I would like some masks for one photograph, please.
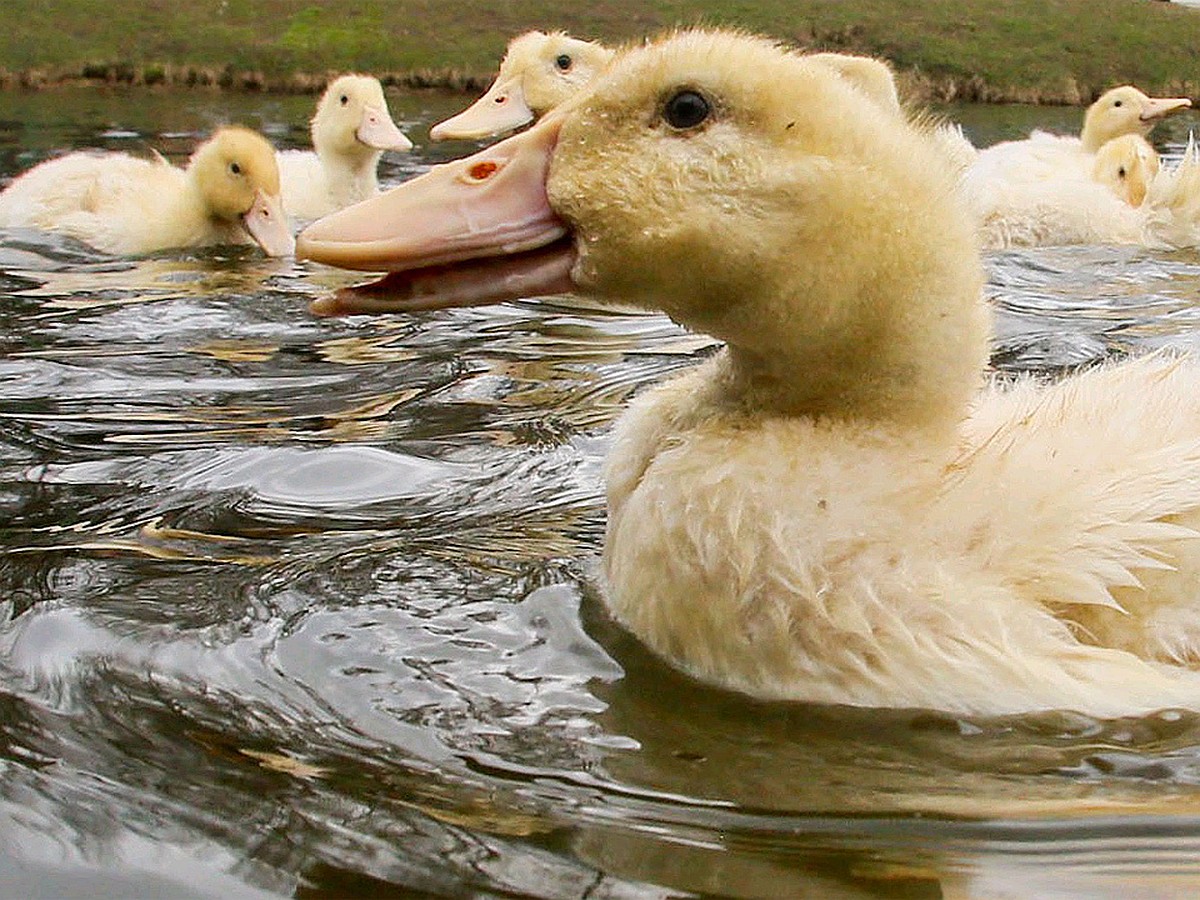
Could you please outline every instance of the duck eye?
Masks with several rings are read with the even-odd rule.
[[[1122,179],[1126,178],[1126,170],[1124,166],[1118,168],[1118,177]]]
[[[339,101],[342,106],[347,105],[349,100],[348,95],[344,94],[340,96]]]
[[[561,54],[556,58],[555,63],[558,69],[564,72],[570,70],[572,63],[572,59],[570,55],[566,54]]]
[[[242,171],[240,164],[236,162],[231,162],[229,166],[229,171],[234,175],[240,175]]]
[[[701,124],[709,117],[711,110],[709,102],[700,94],[692,90],[682,90],[674,95],[666,102],[663,112],[663,119],[673,128],[682,130],[695,128]]]
[[[1120,107],[1123,105],[1123,101],[1118,99],[1114,101],[1114,107]]]

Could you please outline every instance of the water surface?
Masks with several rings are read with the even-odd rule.
[[[237,247],[120,260],[32,231],[0,235],[0,894],[8,896],[395,896],[661,897],[694,894],[776,897],[1191,897],[1200,892],[1200,716],[1176,711],[1118,722],[1061,714],[979,722],[937,714],[758,703],[700,686],[665,667],[605,617],[594,572],[604,519],[599,470],[611,424],[630,395],[714,350],[661,317],[610,311],[572,297],[406,316],[314,320],[307,302],[354,276]],[[1125,352],[1197,344],[1200,255],[1090,247],[998,253],[989,259],[989,293],[998,311],[995,365],[1006,371],[1057,371]],[[263,128],[280,145],[303,145],[313,98],[237,97],[206,92],[7,94],[0,123],[0,179],[64,148],[157,149],[179,158],[219,121]],[[394,184],[474,145],[428,145],[425,129],[464,98],[398,93],[391,102],[418,149],[385,159],[383,180]],[[1078,110],[952,109],[981,144],[1044,127],[1077,128]],[[1167,153],[1180,153],[1190,121],[1174,120],[1161,135]]]

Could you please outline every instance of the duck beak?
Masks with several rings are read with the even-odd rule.
[[[483,139],[515,129],[532,121],[536,116],[525,101],[523,89],[517,77],[502,81],[498,80],[492,84],[488,91],[464,111],[434,126],[430,131],[430,139],[435,140],[459,139],[468,140]]]
[[[532,297],[570,293],[574,287],[570,275],[575,259],[572,249],[560,243],[514,256],[473,260],[451,266],[441,266],[391,273],[376,282],[340,289],[316,299],[310,304],[311,311],[317,316],[336,316],[398,312],[408,313],[456,307],[479,306]]]
[[[563,117],[552,114],[532,128],[469,157],[444,164],[385,193],[329,215],[309,225],[298,237],[297,256],[343,268],[376,271],[400,271],[459,263],[467,260],[510,255],[543,247],[566,235],[568,228],[551,209],[546,192],[547,173]]]
[[[400,130],[384,110],[368,105],[363,111],[362,119],[356,133],[356,139],[370,148],[380,150],[405,151],[412,148],[412,143]]]
[[[242,219],[245,227],[255,241],[268,256],[291,256],[295,250],[295,240],[293,236],[279,196],[268,194],[260,188],[256,193],[254,202],[249,211],[242,215]]]
[[[1156,122],[1172,114],[1192,106],[1191,100],[1187,98],[1150,98],[1146,103],[1140,115],[1140,120],[1145,123]]]

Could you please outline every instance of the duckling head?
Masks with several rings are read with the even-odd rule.
[[[210,218],[227,223],[239,223],[268,256],[285,256],[294,253],[294,240],[280,199],[280,179],[274,149],[266,139],[251,130],[239,127],[226,127],[219,130],[193,154],[188,166],[188,172],[199,192],[203,204]]]
[[[1096,152],[1092,175],[1095,180],[1107,186],[1119,198],[1133,207],[1140,207],[1145,198],[1149,186],[1160,169],[1159,155],[1142,135],[1130,134],[1109,140]]]
[[[379,151],[405,151],[411,149],[412,143],[399,129],[391,117],[381,84],[375,77],[351,74],[339,77],[330,84],[319,101],[311,123],[311,139],[319,156],[334,154],[373,160]]]
[[[1136,88],[1126,85],[1109,90],[1093,103],[1086,112],[1081,137],[1084,152],[1095,153],[1108,141],[1126,134],[1137,134],[1145,137],[1163,118],[1192,106],[1189,98],[1151,98]]]
[[[688,31],[624,52],[578,97],[525,132],[464,160],[446,165],[387,194],[316,222],[300,236],[301,254],[348,267],[401,269],[529,250],[571,232],[571,279],[576,289],[667,313],[677,321],[727,343],[725,386],[730,397],[791,414],[867,417],[942,424],[958,416],[976,386],[985,356],[988,328],[977,245],[953,178],[931,137],[821,62],[782,50],[768,41],[728,32]]]
[[[547,33],[532,31],[514,38],[510,43],[496,78],[487,91],[466,110],[434,126],[429,133],[432,140],[481,139],[501,134],[527,124],[562,103],[590,81],[612,57],[612,51],[597,43],[574,39],[562,32]]]

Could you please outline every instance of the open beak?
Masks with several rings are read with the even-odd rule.
[[[460,139],[467,140],[488,138],[515,129],[532,121],[536,117],[526,102],[522,86],[516,77],[502,81],[498,80],[492,84],[488,91],[464,111],[434,126],[430,131],[430,139],[435,140]]]
[[[1144,107],[1140,115],[1140,120],[1145,123],[1156,122],[1172,114],[1191,107],[1191,100],[1187,98],[1150,98]]]
[[[570,291],[574,252],[565,223],[550,209],[545,181],[563,117],[552,114],[528,130],[467,158],[444,164],[379,196],[334,213],[309,225],[297,239],[298,256],[345,268],[391,272],[381,282],[344,290],[314,303],[313,311],[322,315],[440,308],[482,304]]]
[[[356,137],[362,143],[376,150],[406,151],[412,148],[412,143],[400,130],[384,110],[371,106],[366,106],[363,111],[362,119],[356,132]]]
[[[270,195],[259,189],[256,193],[253,205],[242,217],[244,226],[254,240],[268,256],[289,256],[294,253],[296,245],[288,220],[284,212],[281,200],[278,195]]]
[[[337,290],[314,300],[309,307],[316,316],[336,316],[371,313],[414,312],[456,307],[479,306],[532,297],[569,293],[574,289],[569,275],[575,259],[571,246],[559,243],[513,256],[484,258],[450,265],[390,273],[378,281]]]
[[[562,119],[552,115],[533,128],[471,156],[442,165],[387,192],[324,217],[308,226],[297,239],[298,256],[343,268],[374,271],[399,271],[450,264],[472,259],[509,255],[546,246],[564,236],[568,229],[550,207],[546,192],[546,177]]]

